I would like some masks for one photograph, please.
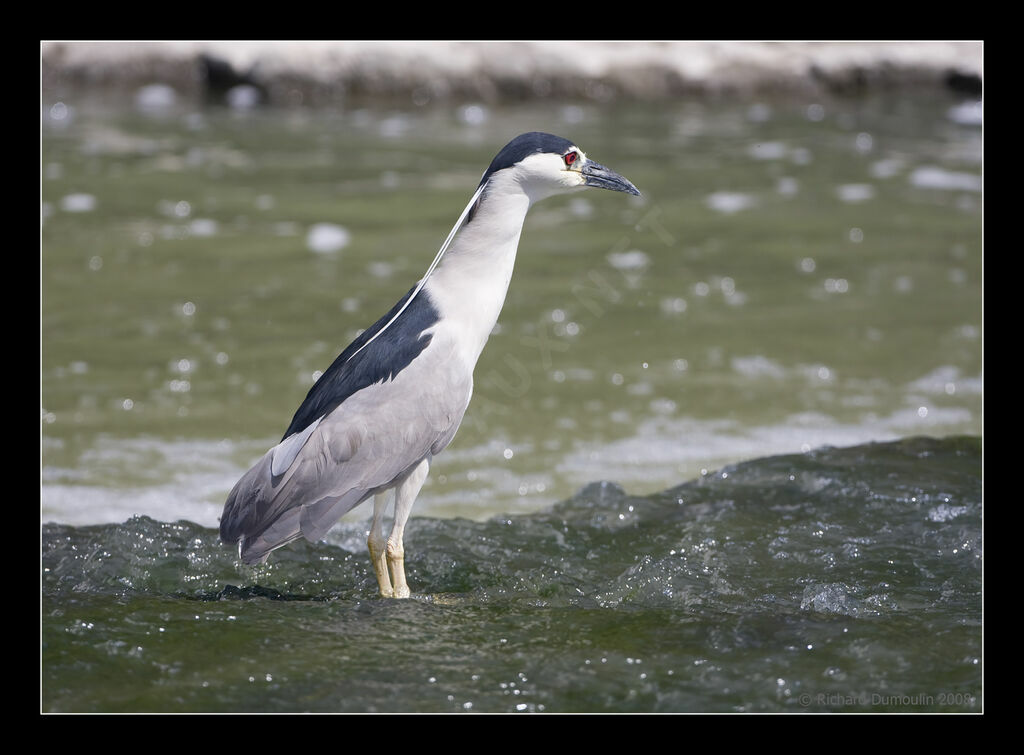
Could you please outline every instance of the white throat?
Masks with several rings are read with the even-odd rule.
[[[500,314],[512,275],[518,245],[526,215],[533,202],[569,189],[578,187],[578,183],[562,185],[530,175],[552,156],[535,155],[513,168],[492,174],[486,185],[486,192],[479,186],[424,276],[401,309],[374,336],[361,346],[360,351],[388,329],[422,290],[429,292],[432,302],[439,307],[456,352],[472,370]],[[476,209],[471,222],[466,221],[475,204]],[[570,179],[579,182],[578,176]]]
[[[425,287],[445,319],[458,329],[461,349],[470,366],[474,365],[500,314],[512,276],[519,241],[526,215],[533,201],[517,184],[504,176],[495,175],[471,221],[464,226],[451,244],[444,258],[428,280]]]

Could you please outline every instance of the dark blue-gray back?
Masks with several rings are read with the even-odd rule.
[[[361,348],[386,326],[414,292],[415,286],[399,300],[391,310],[349,344],[313,386],[296,412],[282,440],[304,429],[317,419],[331,412],[353,394],[373,384],[392,379],[415,359],[430,343],[431,335],[422,333],[439,321],[439,313],[425,290],[420,291],[398,319],[366,347]]]

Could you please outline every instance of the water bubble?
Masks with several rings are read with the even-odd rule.
[[[898,158],[887,158],[878,161],[872,164],[870,171],[873,177],[883,179],[892,177],[898,174],[904,167],[904,161]]]
[[[927,517],[929,521],[936,522],[943,522],[950,521],[968,512],[968,506],[954,506],[944,503],[932,509],[928,513]]]
[[[764,142],[751,145],[748,149],[748,153],[753,159],[766,160],[774,160],[783,158],[789,150],[783,142]]]
[[[569,211],[574,217],[581,218],[589,218],[593,216],[595,211],[593,204],[587,200],[582,198],[575,198],[569,201]]]
[[[121,406],[124,410],[128,411],[134,408],[134,403],[132,399],[126,398],[121,402]]]
[[[814,259],[809,257],[806,257],[801,260],[799,264],[801,271],[808,273],[813,272],[816,268],[816,263]]]
[[[662,312],[669,314],[676,314],[685,312],[687,308],[687,304],[685,299],[681,297],[675,297],[671,298],[667,298],[662,300],[660,304]]]
[[[210,237],[215,235],[218,229],[218,225],[216,221],[206,218],[198,218],[189,223],[189,231],[193,236],[202,237]]]
[[[307,233],[306,242],[307,248],[316,253],[334,253],[348,245],[350,241],[350,232],[341,226],[329,223],[317,223],[312,226]]]
[[[489,117],[489,112],[487,108],[481,105],[467,105],[459,110],[459,119],[464,123],[468,125],[475,126],[480,125],[487,121]]]
[[[711,209],[724,214],[732,214],[752,207],[756,204],[755,200],[751,195],[737,192],[716,192],[708,196],[705,201],[707,206]]]
[[[850,229],[848,235],[850,241],[854,243],[862,243],[864,236],[862,229],[854,227]]]
[[[68,107],[62,102],[58,101],[50,107],[49,114],[51,120],[60,121],[64,120],[68,115]]]
[[[235,110],[249,110],[255,107],[261,102],[262,96],[258,88],[248,84],[241,84],[235,86],[228,90],[225,96],[226,101],[229,107]]]
[[[965,102],[951,108],[947,112],[947,117],[954,122],[960,125],[973,126],[981,126],[983,122],[983,100]]]
[[[185,302],[182,306],[182,314],[186,316],[190,317],[194,315],[196,311],[196,306],[193,302]]]
[[[136,93],[135,104],[138,109],[147,112],[160,112],[171,108],[175,105],[177,97],[175,90],[171,87],[163,84],[152,84],[141,87]]]
[[[84,193],[75,193],[64,196],[61,200],[60,205],[61,209],[66,212],[79,213],[90,212],[96,209],[97,203],[96,197],[92,195]]]
[[[822,105],[815,103],[808,106],[805,111],[806,118],[813,122],[819,122],[823,120],[825,116],[825,110]]]
[[[799,184],[797,180],[791,177],[780,177],[776,184],[776,191],[783,196],[792,196],[798,193],[799,189]]]
[[[607,258],[611,266],[619,270],[641,270],[648,266],[650,260],[648,255],[642,251],[638,250],[630,250],[625,252],[608,254]]]
[[[732,369],[742,375],[754,378],[760,378],[764,377],[778,379],[783,379],[786,375],[786,371],[779,363],[760,355],[745,357],[734,357],[731,361]]]
[[[391,277],[394,272],[394,266],[386,261],[376,260],[367,265],[368,272],[375,277],[385,279]]]
[[[856,150],[863,154],[871,151],[873,147],[873,137],[868,133],[862,132],[856,136],[855,143]]]
[[[369,127],[376,125],[378,133],[382,136],[391,138],[402,136],[411,126],[410,118],[401,113],[376,121],[368,110],[361,109],[354,112],[354,120],[362,127]]]
[[[869,184],[845,184],[837,187],[836,192],[840,200],[844,202],[851,203],[863,202],[874,198],[875,194],[875,190],[873,186]]]
[[[919,417],[923,418],[927,417],[928,413],[928,407],[922,406],[917,409],[917,413]]]
[[[919,188],[960,191],[981,192],[983,187],[982,176],[975,174],[950,171],[934,166],[926,166],[915,169],[911,174],[909,180],[912,185]]]
[[[506,460],[510,459],[513,457],[514,453],[512,449],[510,448],[505,448],[503,451],[503,455]]]
[[[103,266],[103,262],[102,257],[95,255],[90,258],[88,265],[91,270],[95,271],[99,271]]]

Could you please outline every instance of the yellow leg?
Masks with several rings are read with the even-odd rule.
[[[396,487],[394,524],[386,543],[386,555],[393,585],[393,596],[397,598],[408,598],[411,593],[406,581],[404,566],[404,529],[416,498],[426,479],[429,469],[429,459],[424,459],[410,474],[405,480]]]
[[[383,597],[394,597],[395,593],[389,575],[387,560],[387,544],[383,532],[383,519],[387,503],[387,498],[385,493],[374,497],[374,513],[370,532],[367,541],[368,548],[375,573],[379,585],[380,593]]]

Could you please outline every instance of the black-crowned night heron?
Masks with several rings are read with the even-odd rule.
[[[588,158],[572,141],[535,131],[516,137],[499,152],[424,277],[386,314],[350,344],[310,389],[279,444],[270,449],[237,483],[229,494],[219,525],[222,541],[239,544],[239,555],[249,565],[265,561],[270,552],[302,536],[312,542],[320,540],[340,517],[370,497],[376,496],[368,547],[382,596],[409,597],[405,575],[403,533],[414,502],[426,478],[431,460],[449,444],[459,427],[471,397],[475,364],[499,316],[513,271],[518,244],[527,211],[536,200],[591,186],[640,195],[628,180]],[[393,527],[385,539],[383,527],[387,490],[395,489]]]

